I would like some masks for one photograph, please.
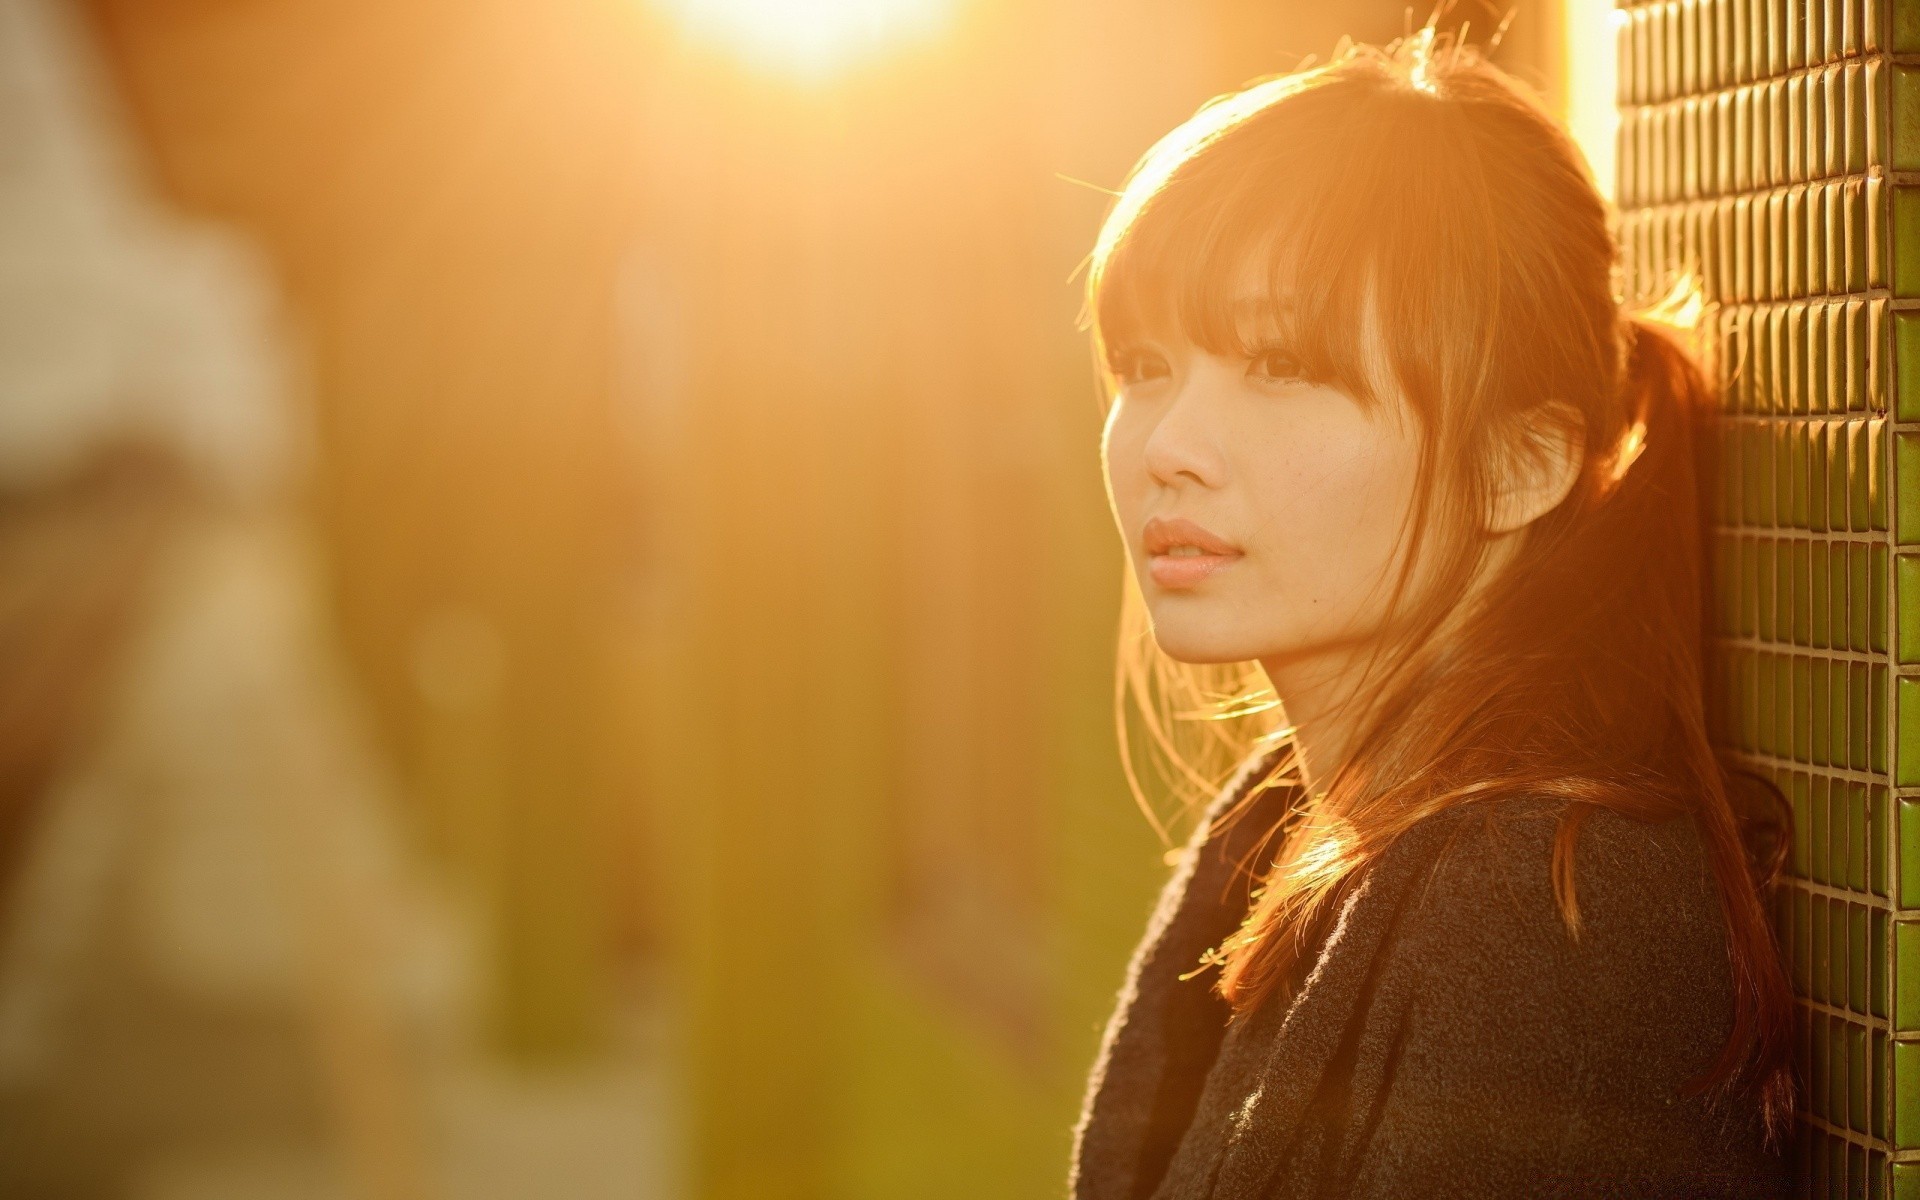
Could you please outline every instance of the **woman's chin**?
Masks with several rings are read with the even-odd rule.
[[[1170,658],[1183,663],[1201,665],[1245,662],[1259,656],[1259,650],[1242,642],[1219,638],[1217,630],[1181,629],[1176,623],[1154,622],[1153,635],[1160,650]]]

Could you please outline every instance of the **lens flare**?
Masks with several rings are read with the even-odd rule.
[[[757,68],[807,79],[825,78],[895,47],[936,36],[950,21],[956,0],[655,0],[691,37],[718,46]]]

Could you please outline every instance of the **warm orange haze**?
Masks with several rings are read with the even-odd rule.
[[[943,32],[954,19],[957,0],[661,0],[655,1],[691,35],[760,69],[821,80],[912,43],[926,41]]]
[[[1429,18],[1386,0],[0,0],[0,1032],[0,1195],[98,1200],[949,1200],[1061,1196],[1087,1073],[1154,897],[1239,737],[1205,721],[1259,673],[1235,652],[1275,605],[1346,609],[1392,542],[1393,493],[1418,446],[1380,444],[1337,391],[1305,393],[1285,360],[1253,380],[1217,354],[1193,360],[1232,402],[1287,394],[1289,426],[1243,424],[1222,460],[1264,478],[1260,503],[1301,514],[1285,527],[1152,501],[1152,481],[1215,467],[1195,429],[1110,418],[1108,378],[1159,379],[1151,354],[1107,354],[1086,285],[1140,156],[1212,97],[1332,54],[1343,36],[1385,44]],[[1735,0],[1526,2],[1440,13],[1567,121],[1598,181],[1641,180],[1630,216],[1660,269],[1700,264],[1678,206],[1634,155],[1705,90],[1802,79],[1893,68],[1889,40],[1859,43],[1880,0],[1847,0],[1825,60],[1801,27],[1798,64],[1727,79],[1677,67],[1666,92],[1617,71],[1621,48],[1733,44]],[[1858,963],[1865,1014],[1823,999],[1841,1059],[1919,1046],[1864,999],[1894,899],[1871,891],[1868,824],[1907,809],[1864,763],[1796,798],[1840,868],[1799,891],[1836,980]],[[1162,715],[1221,735],[1181,776],[1148,721],[1115,726],[1115,697],[1164,667],[1115,650],[1148,630],[1121,598],[1148,584],[1162,643],[1221,666],[1212,693]],[[1889,563],[1861,484],[1859,555],[1830,570],[1869,615],[1867,571]],[[1907,432],[1882,409],[1826,413],[1860,424],[1858,462]],[[1888,1135],[1847,1123],[1843,1100],[1816,1128],[1862,1155]],[[1865,635],[1840,668],[1883,683],[1895,652]],[[1813,594],[1784,551],[1766,560],[1768,595]],[[1257,687],[1223,714],[1265,729],[1284,716]],[[1878,190],[1910,182],[1877,159],[1841,176]],[[1222,593],[1253,615],[1229,628],[1199,598]],[[1725,553],[1757,589],[1758,549]],[[1855,298],[1899,309],[1883,279]]]

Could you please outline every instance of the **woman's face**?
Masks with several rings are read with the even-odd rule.
[[[1396,541],[1412,499],[1420,445],[1418,423],[1397,399],[1386,397],[1370,412],[1335,386],[1303,380],[1284,347],[1256,336],[1245,341],[1258,349],[1249,357],[1218,357],[1174,336],[1115,348],[1110,357],[1119,388],[1104,428],[1102,449],[1109,499],[1162,650],[1177,660],[1194,663],[1260,660],[1271,669],[1365,646],[1380,633],[1403,548]]]

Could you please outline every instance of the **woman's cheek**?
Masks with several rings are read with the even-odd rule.
[[[1287,477],[1301,482],[1303,486],[1267,496],[1265,525],[1284,546],[1278,556],[1288,564],[1288,574],[1319,581],[1311,591],[1322,600],[1351,593],[1355,575],[1369,571],[1384,551],[1383,536],[1389,532],[1379,517],[1380,499],[1372,473],[1351,471],[1352,464],[1300,463]]]
[[[1103,446],[1103,462],[1106,488],[1111,512],[1128,559],[1137,560],[1138,550],[1135,544],[1135,533],[1144,521],[1144,469],[1139,456],[1111,424]]]

